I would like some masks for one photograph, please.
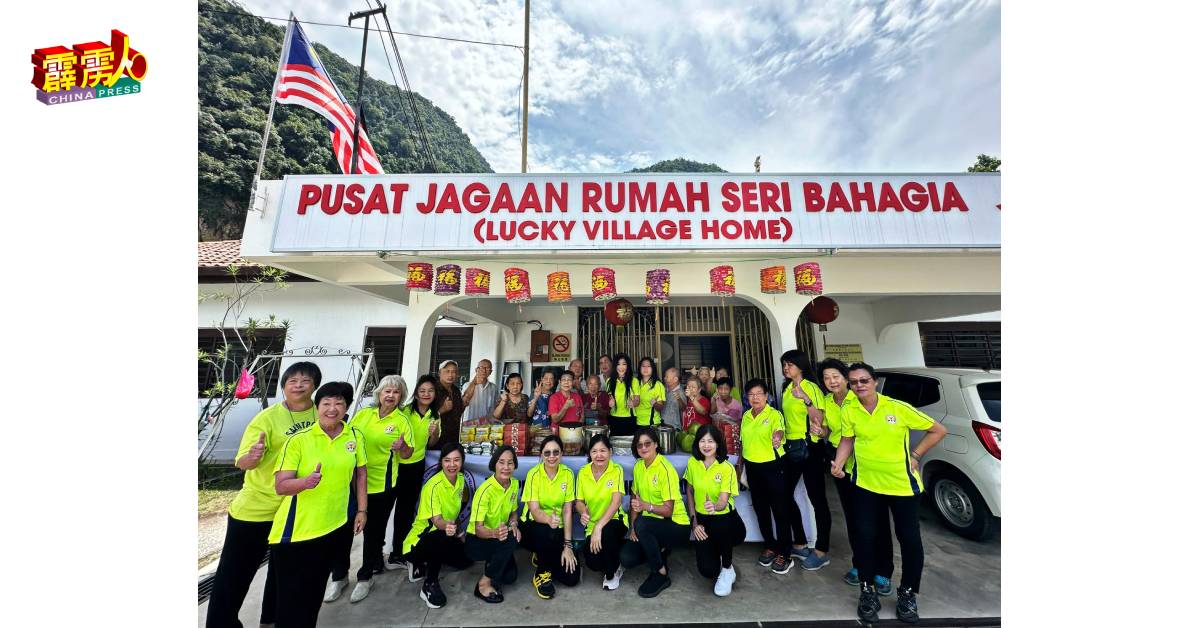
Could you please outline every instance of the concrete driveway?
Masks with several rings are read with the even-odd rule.
[[[655,599],[641,599],[635,590],[649,572],[642,566],[627,573],[617,591],[603,591],[600,586],[602,576],[584,568],[582,582],[572,590],[560,585],[555,599],[546,602],[535,597],[530,580],[533,574],[527,551],[519,550],[517,557],[520,570],[518,582],[505,587],[505,603],[489,606],[471,595],[482,568],[480,564],[461,572],[444,568],[441,581],[449,602],[445,608],[431,611],[418,597],[419,583],[409,583],[403,571],[376,575],[372,595],[358,604],[349,604],[354,572],[360,566],[361,536],[356,537],[351,566],[351,582],[340,600],[322,607],[318,625],[331,627],[356,626],[649,625],[705,622],[735,625],[807,624],[828,626],[856,624],[857,589],[842,582],[841,577],[849,567],[844,519],[832,483],[828,488],[833,514],[831,565],[813,573],[796,568],[784,576],[775,575],[755,562],[761,543],[745,543],[736,550],[734,563],[738,576],[732,595],[724,599],[712,595],[712,582],[699,577],[691,549],[676,550],[670,558],[673,585]],[[926,557],[919,603],[923,626],[999,625],[1001,604],[1000,585],[1001,554],[1000,535],[982,544],[965,540],[942,527],[931,507],[922,508],[921,523]],[[260,569],[240,616],[245,626],[257,626],[265,569]],[[895,620],[895,595],[882,598],[881,624],[903,625]],[[203,627],[208,603],[199,605],[199,625]],[[899,548],[896,544],[895,565],[900,566]]]

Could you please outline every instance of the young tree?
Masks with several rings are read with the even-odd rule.
[[[254,361],[260,353],[255,341],[264,329],[282,330],[283,340],[287,340],[291,321],[278,319],[272,314],[261,320],[251,317],[243,318],[244,311],[254,295],[286,289],[286,273],[278,269],[264,266],[248,279],[243,277],[246,266],[229,265],[226,269],[234,281],[225,289],[199,294],[199,302],[218,301],[225,305],[222,317],[213,324],[220,331],[221,339],[214,352],[199,350],[198,359],[201,363],[210,365],[215,374],[215,383],[202,394],[207,398],[199,413],[198,422],[198,437],[208,429],[209,433],[199,448],[198,459],[202,463],[210,456],[223,427],[225,417],[239,400],[234,394],[243,368],[256,378],[254,389],[250,396],[260,396],[264,401],[271,392],[265,389],[268,378],[264,376],[276,365],[273,360]]]
[[[986,154],[979,154],[976,163],[968,168],[967,172],[998,172],[1002,161],[998,158],[992,157]]]

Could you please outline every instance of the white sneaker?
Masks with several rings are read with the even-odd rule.
[[[624,571],[623,567],[619,566],[612,579],[605,578],[601,588],[607,590],[616,590],[619,586],[620,581]]]
[[[358,581],[351,594],[350,599],[350,603],[356,603],[366,598],[370,593],[372,586],[372,580]]]
[[[722,568],[716,580],[714,588],[714,594],[721,597],[728,596],[731,592],[732,586],[736,579],[736,574],[733,567],[731,566],[727,568]]]
[[[408,562],[401,560],[388,558],[384,560],[384,566],[385,570],[390,571],[404,569],[408,569],[409,567]]]
[[[348,578],[341,580],[331,581],[327,586],[324,598],[324,602],[328,603],[333,602],[339,599],[344,589],[348,584]]]

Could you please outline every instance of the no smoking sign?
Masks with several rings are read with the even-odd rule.
[[[562,333],[556,333],[551,340],[551,351],[550,362],[568,362],[571,358],[571,338],[570,334]]]

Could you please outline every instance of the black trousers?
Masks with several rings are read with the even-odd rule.
[[[426,569],[425,582],[439,582],[441,566],[447,565],[456,569],[464,569],[470,566],[473,561],[467,556],[464,542],[461,538],[447,536],[444,531],[435,528],[422,534],[407,556],[406,560],[413,560],[424,563]]]
[[[554,580],[570,587],[577,585],[580,579],[580,569],[578,564],[573,572],[568,572],[562,564],[562,555],[565,539],[563,528],[555,529],[546,524],[534,521],[521,521],[519,525],[521,530],[522,538],[520,545],[537,556],[539,572],[549,570]]]
[[[808,441],[808,455],[803,463],[796,464],[785,461],[785,474],[790,497],[789,521],[792,527],[793,543],[807,545],[808,541],[803,525],[803,519],[800,508],[794,497],[794,492],[798,482],[803,479],[809,501],[813,506],[817,530],[815,549],[824,552],[829,552],[832,518],[826,494],[826,482],[825,477],[830,468],[826,446],[822,443],[814,444]]]
[[[514,534],[510,532],[509,536],[503,541],[496,539],[482,539],[472,534],[466,534],[466,554],[472,560],[485,562],[484,573],[494,585],[498,583],[510,584],[517,579],[517,567],[513,554],[519,546]]]
[[[887,534],[886,530],[880,530],[878,524],[880,512],[885,520],[889,510],[894,522],[896,536],[900,545],[902,569],[900,587],[910,587],[914,592],[918,592],[923,568],[924,556],[919,526],[919,496],[895,496],[883,495],[860,488],[856,488],[854,496],[857,537],[860,541],[855,551],[860,565],[859,576],[861,581],[867,582],[882,571],[880,565],[885,561],[871,539]]]
[[[389,517],[398,495],[397,488],[373,494],[368,494],[368,510],[367,521],[363,531],[362,564],[355,577],[359,581],[370,580],[375,573],[381,573],[384,569],[383,549]],[[332,574],[333,579],[340,580],[348,577],[353,539],[351,520],[348,534],[343,533],[341,540],[341,547],[333,565]],[[394,542],[398,547],[408,532],[407,528],[403,532],[393,531]]]
[[[318,538],[299,542],[275,544],[271,546],[271,563],[277,574],[277,603],[276,628],[312,628],[316,626],[319,612],[322,606],[325,586],[331,571],[331,565],[339,546],[339,529]]]
[[[664,551],[687,543],[690,536],[690,526],[676,523],[670,520],[642,515],[633,523],[638,540],[625,543],[620,552],[620,562],[627,570],[645,561],[653,572],[665,566]]]
[[[268,550],[268,539],[272,522],[245,522],[227,515],[227,529],[210,599],[206,621],[207,628],[240,628],[239,612],[263,558]],[[268,563],[267,575],[260,615],[260,623],[274,623],[276,615],[276,577],[272,564]]]
[[[890,579],[894,571],[893,550],[890,519],[886,509],[879,509],[874,536],[871,540],[874,546],[875,566],[875,574]],[[852,552],[851,565],[861,573],[862,569],[859,559],[859,542],[856,529],[857,513],[855,506],[854,493],[860,489],[854,486],[848,474],[845,478],[834,479],[835,485],[845,518],[847,534]]]
[[[399,463],[398,468],[398,477],[395,492],[395,508],[393,516],[392,541],[390,557],[398,560],[402,558],[402,544],[403,540],[410,530],[415,516],[418,502],[423,483],[425,466],[424,458],[410,463]],[[370,511],[367,518],[370,519]]]
[[[717,577],[721,568],[732,567],[733,548],[745,540],[746,533],[745,524],[735,509],[727,513],[718,515],[696,514],[698,524],[703,525],[708,538],[702,541],[696,541],[696,563],[701,576],[712,579]]]
[[[632,415],[625,417],[615,416],[610,414],[608,420],[611,436],[633,435],[637,428],[636,418]]]
[[[334,549],[331,555],[330,564],[330,575],[333,580],[347,580],[350,563],[350,556],[354,537],[352,520],[348,520],[343,526],[330,533],[333,537],[332,544]]]
[[[625,536],[628,531],[627,526],[619,520],[614,519],[608,522],[601,530],[601,550],[597,553],[593,553],[590,547],[590,536],[584,536],[584,561],[588,568],[603,573],[606,578],[612,578],[620,565],[620,551],[626,541]]]
[[[782,460],[778,459],[770,462],[758,463],[747,461],[745,466],[752,504],[763,541],[767,548],[784,555],[788,555],[792,541],[789,523],[791,508],[795,506],[792,493],[787,484]],[[774,522],[774,532],[772,528],[772,518]]]

